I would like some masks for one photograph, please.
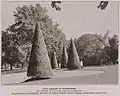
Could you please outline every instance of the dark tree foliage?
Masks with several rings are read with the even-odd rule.
[[[61,68],[67,68],[68,56],[67,51],[65,45],[63,48],[62,58],[61,63]]]
[[[32,46],[31,54],[30,58],[29,63],[27,74],[27,76],[30,76],[34,78],[41,78],[39,79],[51,78],[53,74],[52,75],[52,71],[50,61],[48,55],[48,54],[44,40],[44,37],[43,37],[41,28],[38,22],[37,21],[35,29],[34,38]]]
[[[15,22],[15,23],[7,28],[7,32],[8,31],[12,33],[12,37],[14,37],[11,41],[15,43],[17,46],[21,46],[23,51],[26,53],[26,64],[27,64],[29,59],[31,47],[31,43],[33,40],[34,30],[34,26],[36,19],[37,21],[42,23],[41,26],[43,35],[45,40],[45,44],[46,44],[49,56],[51,57],[52,52],[55,51],[56,53],[56,57],[58,61],[61,60],[63,44],[66,41],[65,36],[62,32],[62,30],[58,28],[59,26],[59,24],[53,22],[51,16],[50,18],[47,14],[47,9],[42,7],[40,4],[36,4],[35,6],[31,5],[24,5],[20,7],[19,5],[14,12]]]
[[[54,52],[53,52],[51,60],[51,65],[52,69],[54,69],[58,67],[58,65],[56,57],[56,53]]]
[[[61,7],[59,6],[61,3],[61,1],[52,1],[51,3],[51,7],[56,9],[56,11],[60,11],[61,9]]]
[[[22,69],[25,61],[25,53],[22,51],[21,46],[17,46],[14,40],[15,35],[11,32],[7,31],[2,31],[2,65],[5,65],[6,63],[10,64],[10,67],[11,71],[14,64],[14,67],[16,63],[18,63],[22,65]]]
[[[59,6],[61,3],[61,1],[52,1],[51,3],[51,7],[56,9],[56,11],[60,11],[61,9],[61,7]],[[100,1],[100,4],[96,7],[99,8],[102,10],[106,10],[105,9],[107,6],[109,2],[110,1]]]
[[[79,56],[80,59],[82,59],[85,66],[98,65],[104,65],[109,64],[109,57],[104,49],[105,43],[103,42],[104,40],[102,36],[101,35],[93,34],[85,34],[83,35],[77,39],[76,39],[75,43]]]
[[[108,2],[109,1],[101,1],[99,5],[96,7],[99,8],[102,10],[105,10],[106,6],[107,8]]]
[[[67,68],[71,70],[76,69],[77,69],[81,68],[78,54],[75,46],[74,41],[75,40],[71,39],[70,48],[69,46],[68,55],[68,59]]]
[[[106,51],[110,58],[113,63],[114,64],[118,62],[118,37],[119,36],[115,35],[111,38],[109,38],[109,42],[110,46],[107,46],[105,47]]]

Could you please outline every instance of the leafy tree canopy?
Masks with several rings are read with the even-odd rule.
[[[5,35],[6,42],[3,42],[3,48],[5,48],[5,45],[9,43],[9,45],[13,43],[13,45],[18,46],[22,46],[22,48],[27,54],[28,55],[26,59],[30,56],[31,44],[31,43],[33,39],[34,30],[34,26],[36,21],[41,22],[41,27],[43,34],[44,38],[47,48],[49,55],[54,51],[57,53],[57,60],[58,58],[60,59],[62,54],[63,42],[66,41],[65,36],[62,32],[62,30],[58,28],[59,24],[52,21],[52,18],[47,15],[47,9],[42,7],[38,2],[36,5],[28,5],[18,6],[14,12],[15,22],[15,23],[10,26],[6,30],[6,32],[3,31],[2,34],[10,35],[7,38]],[[7,40],[8,39],[10,40]]]
[[[83,35],[77,39],[76,40],[75,42],[76,46],[80,59],[82,59],[85,65],[100,65],[104,63],[105,65],[107,62],[107,61],[109,58],[104,49],[105,44],[104,44],[103,40],[104,41],[103,37],[101,35],[93,34],[85,34]]]
[[[61,10],[60,3],[61,5],[61,1],[52,1],[51,3],[51,7],[56,9],[56,11],[60,11]],[[105,10],[106,6],[107,8],[108,2],[109,1],[100,1],[100,4],[96,7],[99,8],[102,10]]]

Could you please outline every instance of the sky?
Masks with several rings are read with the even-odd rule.
[[[61,28],[63,33],[65,33],[67,39],[70,39],[71,37],[75,38],[79,37],[83,34],[90,33],[92,34],[95,33],[104,35],[107,31],[108,29],[111,37],[114,34],[118,34],[118,4],[114,2],[109,2],[109,3],[105,10],[101,11],[100,9],[97,9],[97,4],[98,6],[99,2],[62,2],[62,4],[60,5],[62,9],[61,11],[56,11],[55,9],[51,8],[50,2],[39,2],[42,6],[47,8],[48,11],[48,15],[52,17],[53,21],[59,23],[60,25],[59,27]],[[36,4],[36,2],[2,2],[2,6],[1,11],[2,11],[1,26],[2,30],[4,30],[10,25],[14,23],[14,18],[13,13],[17,6],[19,6],[27,4]]]

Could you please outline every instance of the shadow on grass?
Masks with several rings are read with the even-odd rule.
[[[20,83],[30,82],[33,81],[44,80],[51,79],[49,78],[30,78],[26,80]]]
[[[2,70],[1,73],[4,74],[11,74],[16,73],[27,72],[27,69],[25,68],[23,69],[19,69],[7,70]]]
[[[57,68],[54,70],[61,70],[61,68]]]
[[[63,71],[103,71],[105,70],[95,69],[89,69],[81,68],[79,69],[63,69]]]

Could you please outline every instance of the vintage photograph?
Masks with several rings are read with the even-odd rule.
[[[35,1],[13,1],[9,2],[1,1],[1,38],[2,42],[1,47],[2,52],[1,53],[1,83],[4,87],[4,85],[61,85],[98,85],[102,84],[107,85],[118,85],[118,53],[119,15],[119,6],[117,2],[103,1],[90,2],[76,1]]]

